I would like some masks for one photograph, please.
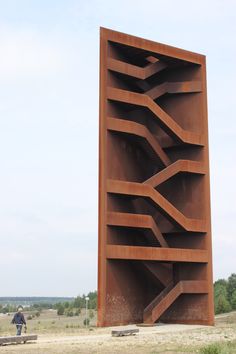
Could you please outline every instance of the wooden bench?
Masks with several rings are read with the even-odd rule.
[[[32,341],[37,340],[38,335],[22,335],[20,336],[12,336],[0,337],[0,346],[4,344],[19,343],[25,343],[29,341]]]
[[[134,335],[138,333],[139,333],[139,329],[118,329],[116,330],[112,330],[111,334],[112,334],[113,337],[119,337],[123,336]]]

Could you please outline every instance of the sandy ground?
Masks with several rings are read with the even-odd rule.
[[[70,354],[85,353],[98,354],[107,353],[111,354],[116,353],[138,354],[173,353],[196,353],[199,347],[205,344],[220,341],[227,341],[236,340],[236,312],[226,315],[221,315],[216,318],[216,325],[213,327],[192,325],[159,325],[150,327],[123,326],[119,328],[139,328],[139,333],[133,336],[119,337],[111,337],[111,330],[115,328],[96,328],[92,330],[83,331],[77,335],[39,335],[38,341],[34,343],[1,346],[0,353],[23,353],[28,354],[35,353],[61,353]]]

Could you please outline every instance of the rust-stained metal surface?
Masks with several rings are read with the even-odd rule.
[[[206,71],[205,56],[129,35],[101,28],[100,37],[100,98],[99,173],[99,243],[98,266],[98,326],[134,323],[153,323],[159,321],[174,323],[205,324],[213,325],[213,299],[209,177],[207,104],[206,93]]]

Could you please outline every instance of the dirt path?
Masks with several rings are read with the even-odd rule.
[[[189,353],[194,353],[199,346],[216,341],[225,341],[236,340],[236,333],[234,321],[230,321],[228,316],[220,316],[215,327],[182,325],[160,325],[153,327],[122,326],[122,328],[138,328],[139,332],[137,335],[117,338],[111,336],[111,332],[112,328],[101,329],[97,328],[92,331],[81,332],[76,335],[39,335],[38,343],[30,343],[23,345],[10,345],[1,347],[1,353],[47,354],[55,353],[72,354],[102,354],[106,353],[113,354],[125,354],[141,354],[170,353],[173,351],[180,353],[189,348]]]

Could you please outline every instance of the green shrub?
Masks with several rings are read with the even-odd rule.
[[[202,348],[200,351],[201,354],[220,354],[222,353],[220,345],[216,343],[214,343]]]
[[[87,319],[85,318],[83,322],[84,326],[86,326],[86,321],[87,323],[87,327],[90,323],[90,321],[87,317]]]
[[[69,317],[73,317],[74,315],[73,310],[69,308],[68,307],[65,311],[65,315]]]
[[[81,309],[79,308],[77,309],[76,310],[74,314],[75,316],[79,316],[81,312]]]
[[[65,310],[63,305],[61,304],[59,304],[57,310],[57,315],[60,316],[64,314]]]

